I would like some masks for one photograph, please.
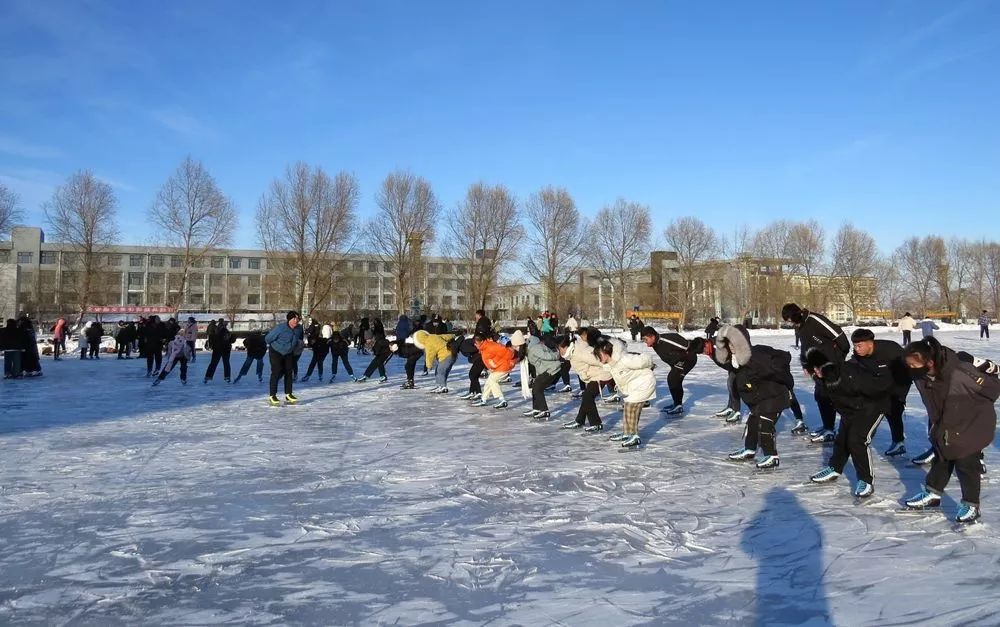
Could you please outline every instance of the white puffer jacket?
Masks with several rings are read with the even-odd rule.
[[[624,341],[613,338],[611,341],[614,346],[609,362],[603,366],[613,377],[625,403],[640,403],[654,400],[656,396],[656,380],[652,370],[653,365],[649,355],[628,352]]]
[[[570,362],[572,368],[585,383],[607,380],[609,377],[608,372],[598,358],[594,355],[593,348],[581,339],[571,343],[565,352],[564,358]]]
[[[916,328],[916,323],[915,319],[909,316],[903,316],[898,322],[898,327],[900,331],[912,331]]]

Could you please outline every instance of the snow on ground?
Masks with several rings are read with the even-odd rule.
[[[767,475],[723,460],[740,443],[741,431],[710,416],[725,404],[724,373],[704,359],[688,379],[689,414],[667,421],[649,408],[640,421],[645,450],[618,454],[604,438],[558,429],[577,409],[568,394],[550,394],[555,419],[537,425],[520,416],[525,400],[506,412],[470,408],[456,399],[398,390],[402,363],[391,361],[392,384],[310,383],[300,387],[301,406],[267,408],[264,388],[252,378],[234,386],[199,383],[208,358],[201,353],[186,388],[173,376],[153,390],[138,361],[44,361],[44,378],[0,383],[0,623],[95,624],[442,624],[926,625],[999,623],[1000,492],[994,482],[984,485],[984,523],[959,530],[950,522],[960,497],[954,479],[941,512],[901,513],[898,500],[919,490],[924,472],[907,461],[876,457],[877,500],[856,506],[850,493],[854,478],[819,487],[805,482],[823,463],[824,448],[786,434],[792,421],[781,421],[781,470]],[[925,414],[914,391],[906,414],[910,454],[925,449]],[[967,330],[940,334],[946,345],[998,358],[1000,350]],[[810,390],[797,391],[812,425],[818,424]],[[453,372],[453,390],[464,389],[466,363]],[[890,443],[885,425],[873,444],[879,452]],[[609,427],[620,422],[620,412],[601,407]],[[789,335],[760,339],[788,349]],[[656,370],[665,399],[665,365]],[[351,354],[356,370],[368,359]]]

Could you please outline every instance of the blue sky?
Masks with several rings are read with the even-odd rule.
[[[152,237],[141,218],[160,185],[186,154],[202,160],[241,210],[236,245],[254,247],[253,214],[260,194],[286,164],[299,160],[357,174],[362,185],[362,215],[371,214],[375,188],[387,172],[402,167],[428,178],[445,206],[454,206],[474,180],[506,183],[521,199],[543,185],[565,185],[588,215],[620,196],[651,205],[658,231],[673,217],[694,214],[723,230],[741,222],[759,226],[774,218],[817,218],[832,231],[846,219],[867,228],[888,251],[908,235],[996,236],[1000,161],[1000,2],[580,2],[105,2],[6,0],[0,4],[0,179],[21,194],[29,223],[42,224],[40,205],[64,177],[85,167],[114,185],[121,202],[123,240],[141,241]]]

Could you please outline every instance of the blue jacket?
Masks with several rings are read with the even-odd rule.
[[[401,315],[398,320],[395,330],[395,334],[397,342],[401,342],[411,335],[411,324],[409,318],[405,315]]]
[[[270,348],[283,355],[287,355],[292,354],[297,343],[302,340],[303,336],[302,327],[298,326],[293,330],[286,322],[277,325],[268,332],[265,337],[265,341],[270,347]]]

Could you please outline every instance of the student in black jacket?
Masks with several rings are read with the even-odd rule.
[[[790,368],[791,355],[787,352],[767,346],[751,344],[749,335],[745,329],[726,325],[720,329],[712,356],[716,364],[734,374],[734,385],[741,399],[751,409],[744,432],[744,447],[728,455],[728,459],[735,461],[754,461],[758,447],[764,452],[764,457],[755,462],[758,469],[777,469],[780,463],[776,446],[775,425],[781,413],[790,406],[791,390],[793,384]]]
[[[883,414],[889,410],[890,392],[895,382],[889,372],[882,373],[853,361],[843,362],[830,360],[824,352],[816,347],[807,352],[807,366],[816,378],[818,384],[824,386],[841,419],[828,465],[809,478],[816,483],[823,483],[835,480],[842,474],[849,458],[853,463],[858,479],[854,492],[855,497],[864,498],[874,494],[874,477],[869,445]]]
[[[404,368],[406,375],[406,381],[401,385],[401,389],[414,389],[415,385],[414,381],[416,364],[424,358],[424,351],[417,347],[412,342],[412,338],[408,338],[408,341],[394,342],[390,347],[399,358],[406,359]]]
[[[355,380],[360,383],[366,381],[372,376],[377,368],[380,375],[379,383],[385,383],[388,379],[386,374],[385,365],[393,354],[390,343],[383,334],[375,334],[372,347],[372,359],[364,374],[361,378]]]
[[[355,379],[352,367],[349,360],[349,342],[338,332],[334,331],[329,341],[329,351],[332,358],[330,383],[333,383],[338,373],[338,360],[342,362],[349,376],[353,379]]]
[[[884,340],[877,340],[870,329],[859,328],[852,333],[851,340],[855,350],[849,360],[880,376],[889,377],[893,383],[890,389],[888,407],[885,415],[889,424],[893,445],[883,453],[890,457],[906,454],[906,449],[904,444],[905,436],[903,417],[906,401],[912,382],[903,355],[903,348],[894,341]]]
[[[690,340],[677,333],[666,333],[661,335],[651,327],[647,326],[641,330],[641,338],[646,345],[652,348],[662,360],[670,366],[670,371],[667,378],[668,388],[671,394],[673,402],[671,406],[664,407],[661,411],[671,415],[678,415],[683,413],[683,381],[688,372],[692,370],[697,363],[698,356],[702,351],[705,339],[697,338]]]
[[[332,326],[324,325],[318,333],[314,334],[311,340],[312,358],[308,367],[305,375],[300,381],[307,382],[311,375],[314,369],[318,367],[318,375],[320,382],[322,382],[323,372],[323,365],[326,358],[330,351],[330,339],[333,334]]]
[[[230,383],[231,373],[230,357],[233,343],[235,342],[236,338],[228,328],[228,324],[224,319],[220,319],[217,324],[214,337],[212,339],[212,357],[204,378],[204,383],[207,383],[214,378],[215,370],[221,360],[223,367],[224,379],[226,383]]]
[[[463,338],[459,344],[459,352],[467,358],[470,363],[470,367],[468,377],[470,382],[468,392],[459,396],[459,399],[472,401],[479,400],[482,395],[482,390],[480,378],[485,369],[484,363],[478,349],[475,344],[474,337]]]
[[[267,353],[267,345],[264,339],[263,333],[259,330],[252,330],[244,340],[244,347],[246,350],[246,358],[238,374],[233,383],[238,383],[242,377],[248,373],[254,361],[257,362],[256,372],[259,383],[263,383],[263,370],[264,366],[263,359]]]
[[[825,387],[807,366],[806,355],[809,350],[814,348],[822,352],[831,363],[843,362],[850,350],[850,345],[843,329],[824,316],[799,307],[794,303],[786,303],[782,309],[782,319],[795,325],[796,336],[799,340],[800,360],[804,372],[814,379],[814,396],[822,421],[822,427],[810,434],[810,441],[816,443],[833,442],[836,423],[836,410]]]

